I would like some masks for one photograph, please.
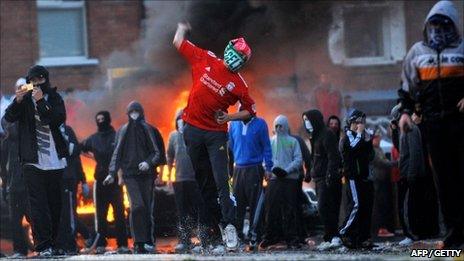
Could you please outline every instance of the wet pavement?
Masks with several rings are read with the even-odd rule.
[[[321,237],[314,237],[309,239],[312,244],[306,245],[297,250],[283,250],[246,252],[243,247],[237,252],[232,253],[216,254],[209,253],[201,254],[174,254],[174,247],[177,242],[176,238],[170,237],[158,238],[157,243],[157,251],[161,254],[149,254],[139,255],[125,254],[121,255],[117,254],[111,254],[112,247],[111,246],[113,242],[111,240],[108,253],[101,255],[81,255],[55,258],[55,259],[80,260],[423,260],[423,258],[410,257],[412,249],[432,249],[436,247],[438,239],[429,240],[416,242],[414,245],[408,248],[399,246],[398,243],[402,238],[400,236],[387,238],[378,238],[373,241],[378,247],[372,250],[357,250],[339,249],[327,251],[318,251],[316,248],[321,241]],[[451,258],[440,258],[440,260],[454,260]],[[460,258],[455,260],[463,260],[464,256],[462,254]]]

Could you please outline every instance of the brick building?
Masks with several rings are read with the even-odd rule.
[[[7,87],[12,86],[18,77],[24,75],[29,67],[35,64],[40,64],[49,68],[53,85],[70,87],[86,90],[92,77],[98,73],[102,60],[112,52],[118,50],[122,50],[130,46],[140,36],[144,11],[142,0],[120,1],[48,0],[26,1],[20,0],[12,1],[0,1],[1,48],[0,71],[2,92],[11,93],[12,89]]]
[[[280,64],[276,71],[261,73],[261,62],[254,69],[253,65],[260,57],[259,51],[265,50],[261,58],[268,55],[266,48],[258,47],[250,68],[244,71],[245,76],[251,74],[266,86],[282,89],[273,91],[273,95],[285,98],[285,93],[291,93],[293,89],[308,92],[317,83],[318,75],[324,72],[330,72],[336,86],[341,86],[344,91],[359,93],[379,90],[377,94],[364,96],[369,99],[381,96],[392,100],[398,87],[402,60],[408,49],[417,41],[422,40],[422,29],[425,16],[436,1],[432,0],[408,1],[380,1],[341,1],[291,2],[285,3],[250,1],[247,8],[264,5],[276,5],[281,9],[294,7],[305,14],[299,19],[307,29],[299,34],[297,40],[278,43],[285,52],[286,61],[274,61],[270,64]],[[2,90],[10,94],[12,90],[4,87],[12,85],[17,78],[25,73],[28,67],[35,63],[47,66],[50,70],[54,84],[61,87],[74,87],[81,90],[89,89],[90,82],[95,76],[106,74],[104,63],[106,57],[112,52],[125,50],[145,33],[143,23],[150,0],[109,0],[105,1],[65,0],[9,0],[0,2],[1,47],[0,74]],[[209,12],[222,13],[217,11],[218,5],[193,1],[198,8],[191,9],[193,18],[199,10],[216,9]],[[217,39],[213,36],[221,32],[205,30],[203,39]],[[218,48],[212,50],[219,54],[223,51],[224,40],[216,43]],[[459,12],[463,13],[464,1],[454,0]],[[221,20],[200,19],[214,24]],[[67,37],[60,37],[60,32],[66,32]],[[263,36],[268,38],[269,43],[274,41],[273,37]],[[462,34],[462,20],[458,26]],[[206,42],[205,48],[213,47]],[[284,17],[293,15],[289,12]],[[264,20],[267,13],[263,12]]]

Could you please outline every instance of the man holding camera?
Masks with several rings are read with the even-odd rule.
[[[31,220],[36,252],[41,257],[49,257],[53,255],[53,251],[60,221],[61,203],[61,185],[63,170],[66,166],[66,156],[68,156],[68,147],[64,137],[60,130],[60,126],[65,122],[66,114],[64,103],[56,88],[52,88],[49,79],[49,74],[45,67],[37,65],[30,68],[26,78],[27,82],[33,85],[33,90],[24,86],[16,91],[14,101],[7,107],[4,118],[8,122],[18,122],[19,152],[31,208]]]

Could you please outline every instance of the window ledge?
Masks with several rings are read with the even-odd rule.
[[[347,58],[342,61],[342,64],[346,66],[364,66],[383,65],[393,65],[397,63],[398,61],[384,57],[364,57],[362,58]]]
[[[48,58],[41,58],[35,63],[41,65],[48,67],[53,67],[74,66],[91,66],[100,64],[98,59],[90,59],[86,57],[56,57],[50,58],[46,57]]]

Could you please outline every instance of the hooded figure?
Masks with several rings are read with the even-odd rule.
[[[325,126],[322,113],[318,110],[312,110],[305,112],[302,116],[304,126],[309,135],[312,149],[312,163],[311,176],[316,184],[316,193],[318,197],[318,206],[322,222],[325,228],[324,241],[317,249],[324,250],[341,246],[341,241],[338,235],[338,221],[341,198],[341,178],[340,174],[341,156],[338,147],[337,139],[334,133]]]
[[[167,153],[167,159],[168,167],[171,168],[175,165],[176,171],[176,182],[187,181],[195,181],[195,176],[192,164],[189,156],[188,156],[182,134],[184,124],[182,118],[182,110],[179,110],[176,114],[175,122],[176,130],[170,133],[169,138]]]
[[[399,91],[399,95],[402,102],[402,107],[400,111],[410,113],[416,111],[415,106],[418,102],[420,111],[430,120],[438,119],[444,116],[458,112],[457,103],[464,98],[464,89],[461,87],[464,82],[464,45],[457,26],[459,17],[458,12],[452,1],[439,1],[430,11],[424,23],[423,33],[424,37],[423,41],[415,43],[410,49],[403,62],[402,87]]]
[[[48,70],[41,66],[33,66],[28,73],[28,80],[43,89],[43,94],[36,90],[31,91],[23,90],[17,92],[14,100],[6,109],[4,118],[8,123],[18,122],[19,157],[22,165],[24,165],[23,174],[29,197],[31,208],[31,218],[34,237],[35,249],[40,257],[48,257],[52,255],[52,249],[54,245],[59,224],[61,207],[61,177],[66,164],[66,158],[69,154],[67,142],[59,128],[66,121],[66,110],[62,98],[55,88],[49,88]]]
[[[440,51],[447,47],[451,45],[456,44],[460,37],[459,32],[457,28],[459,15],[457,10],[454,5],[451,1],[440,1],[432,8],[426,18],[423,33],[424,38],[424,42],[430,47],[438,51]]]
[[[461,205],[460,196],[456,195],[464,185],[464,137],[462,133],[464,126],[464,76],[464,45],[457,26],[460,16],[452,1],[440,1],[431,9],[424,23],[424,39],[411,47],[403,62],[402,87],[398,92],[402,105],[399,125],[403,132],[409,131],[411,123],[411,114],[422,115],[421,134],[427,145],[431,166],[435,175],[436,186],[446,228],[446,234],[444,244],[446,248],[460,248],[464,242],[464,208],[455,206]]]
[[[45,80],[43,83],[37,84],[37,88],[38,86],[42,91],[45,94],[49,93],[52,89],[51,90],[51,85],[49,79],[49,74],[48,70],[44,67],[39,65],[35,65],[29,69],[28,73],[26,77],[26,82],[30,84],[31,79],[36,78],[41,78]]]
[[[95,118],[97,126],[99,132],[105,132],[113,130],[114,132],[114,129],[111,124],[111,117],[109,112],[107,111],[101,111],[96,114]],[[102,116],[102,120],[99,121],[97,118],[100,114]]]
[[[300,178],[300,174],[298,170],[301,168],[302,162],[302,156],[298,141],[290,135],[289,126],[287,117],[283,115],[278,115],[274,121],[274,127],[275,135],[271,139],[271,143],[273,158],[274,167],[279,167],[286,171],[285,179],[294,179],[296,180]],[[272,179],[278,178],[275,174],[272,177]]]
[[[165,148],[160,143],[160,136],[159,131],[154,127],[145,122],[144,110],[140,103],[133,101],[127,107],[128,122],[119,129],[116,141],[116,145],[109,168],[111,176],[115,177],[117,170],[122,169],[124,178],[133,175],[137,175],[143,173],[155,172],[157,166],[165,164],[165,159],[164,150],[161,152],[161,147]],[[144,163],[142,168],[138,168],[141,163]]]
[[[327,127],[333,131],[337,139],[337,145],[341,137],[341,129],[342,127],[340,118],[334,115],[332,115],[328,118],[327,123]]]
[[[344,245],[350,248],[371,248],[374,246],[370,239],[370,232],[371,218],[373,199],[373,186],[372,182],[369,178],[370,174],[370,162],[374,157],[374,152],[371,137],[365,130],[365,115],[362,111],[354,110],[348,118],[347,122],[349,129],[346,130],[346,135],[340,140],[340,150],[342,154],[343,162],[343,173],[348,182],[346,184],[346,196],[348,205],[345,220],[340,231]]]
[[[184,124],[182,118],[182,110],[179,110],[176,114],[175,120],[176,130],[170,133],[167,151],[167,162],[170,174],[172,169],[175,165],[175,182],[173,182],[173,186],[175,198],[179,219],[178,234],[179,242],[175,248],[175,253],[183,253],[190,250],[192,246],[191,239],[195,227],[198,227],[197,222],[204,224],[205,208],[198,185],[195,179],[195,173],[189,156],[188,156],[186,147],[182,133]],[[199,237],[204,236],[203,231],[200,231]],[[199,215],[200,220],[197,219]]]
[[[146,253],[154,251],[154,242],[153,231],[154,227],[153,210],[153,186],[156,175],[155,168],[163,164],[165,156],[162,146],[158,141],[157,137],[160,136],[158,130],[154,127],[145,122],[144,111],[140,103],[133,101],[127,107],[128,122],[119,129],[116,140],[116,144],[109,168],[109,175],[104,179],[103,185],[113,183],[119,169],[121,169],[123,178],[129,195],[131,212],[130,217],[131,232],[134,239],[134,248],[136,253]]]
[[[289,126],[287,116],[279,115],[274,122],[274,130],[276,134],[271,139],[271,144],[274,167],[272,171],[273,173],[266,192],[265,199],[265,225],[263,239],[259,247],[264,250],[277,243],[283,243],[288,247],[299,247],[299,238],[298,231],[299,227],[298,206],[298,198],[301,187],[301,176],[300,169],[302,165],[302,156],[300,147],[298,141],[289,134]]]
[[[116,228],[115,228],[118,249],[118,253],[125,253],[127,249],[127,239],[125,223],[123,197],[123,192],[122,187],[118,186],[118,181],[113,184],[104,186],[103,182],[109,173],[109,167],[112,155],[114,150],[116,133],[111,123],[111,114],[107,111],[100,111],[95,115],[95,119],[98,131],[83,141],[80,146],[83,153],[91,152],[96,162],[96,166],[94,172],[94,203],[96,207],[96,229],[100,236],[97,246],[97,253],[102,253],[105,249],[107,242],[106,238],[108,234],[108,221],[106,219],[110,203],[113,209]]]

